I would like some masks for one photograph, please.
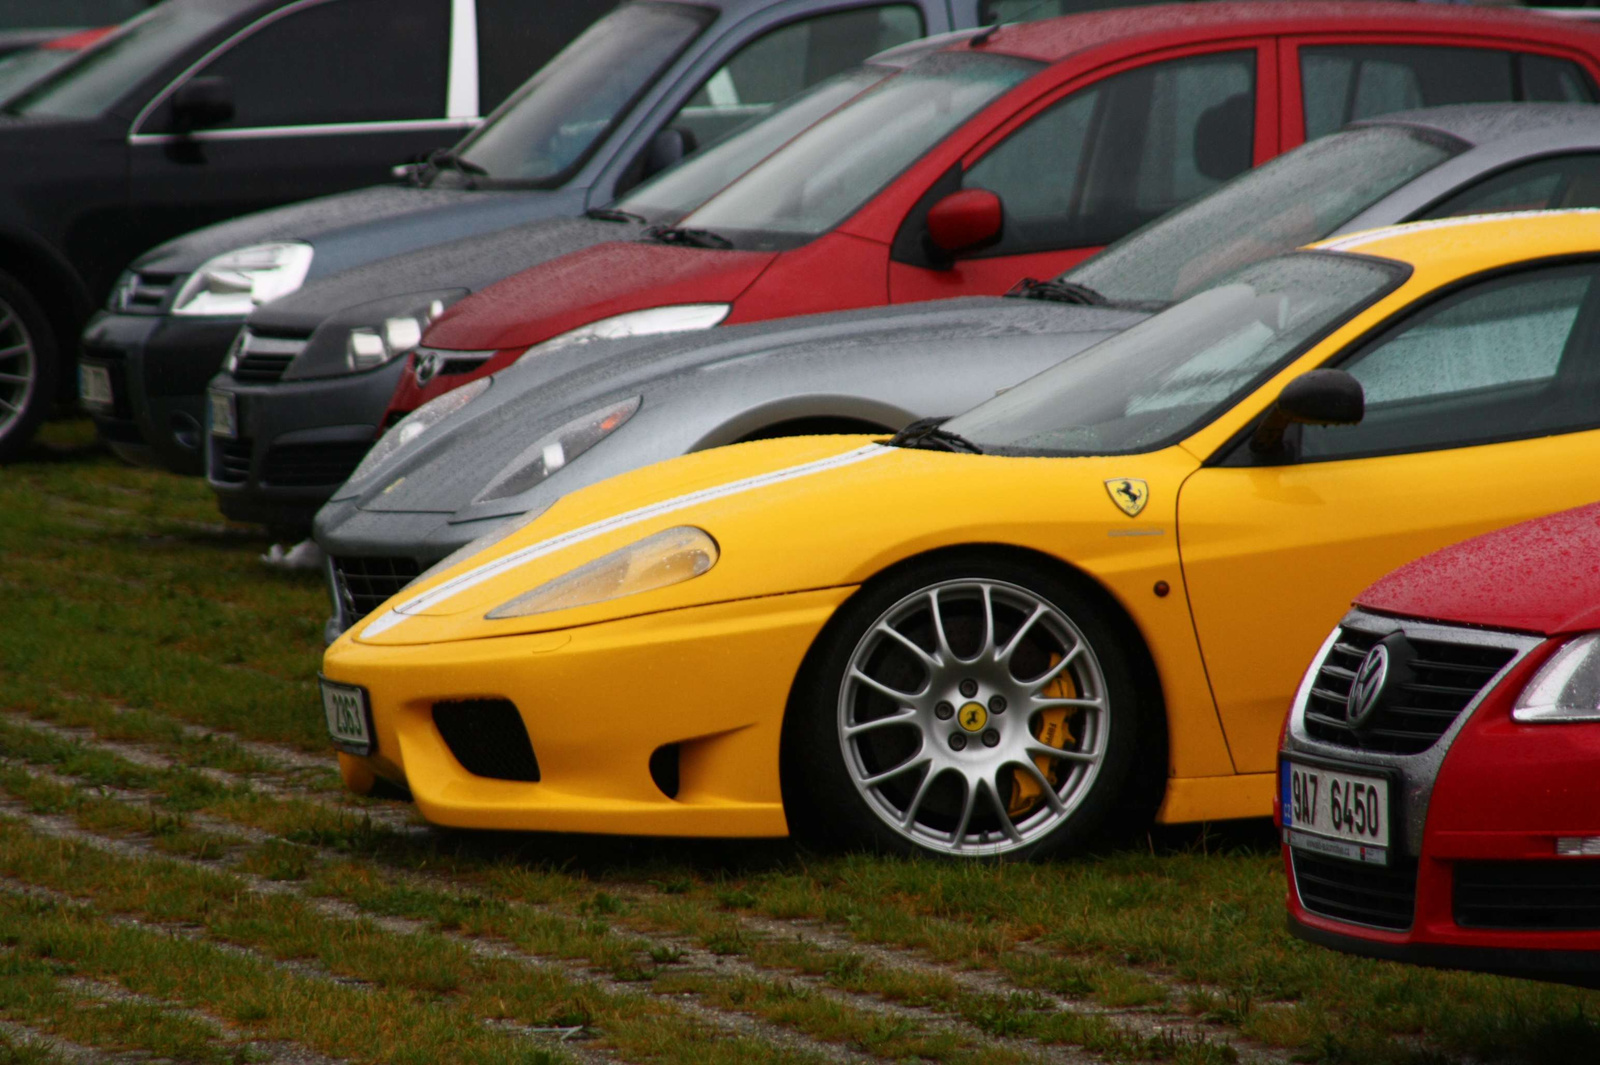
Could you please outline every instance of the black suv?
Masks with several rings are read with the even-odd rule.
[[[45,80],[0,107],[0,158],[27,162],[0,169],[0,461],[13,456],[56,398],[71,394],[72,343],[94,307],[104,303],[121,270],[141,251],[173,236],[235,215],[385,180],[395,165],[451,144],[602,11],[611,0],[562,0],[538,5],[538,16],[504,0],[167,0],[124,25]]]

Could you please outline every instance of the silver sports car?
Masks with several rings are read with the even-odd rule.
[[[1600,109],[1590,105],[1470,105],[1407,113],[1359,123],[1299,148],[1119,241],[1095,258],[1052,281],[1023,281],[1005,298],[977,297],[803,317],[666,337],[597,341],[547,353],[436,399],[390,430],[316,518],[316,539],[327,554],[334,613],[326,630],[330,640],[438,560],[480,538],[505,534],[575,488],[685,452],[776,435],[897,430],[913,420],[959,412],[1125,328],[1227,271],[1324,237],[1409,220],[1496,211],[1600,205]]]

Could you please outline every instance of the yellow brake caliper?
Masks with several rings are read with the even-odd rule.
[[[1061,750],[1076,740],[1067,724],[1071,708],[1057,707],[1040,713],[1040,730],[1036,738],[1041,744]],[[1037,778],[1023,770],[1017,768],[1014,772],[1014,784],[1007,812],[1014,819],[1029,812],[1042,800],[1043,790]],[[1079,693],[1071,677],[1065,671],[1039,693],[1046,698],[1075,698]],[[1057,785],[1057,767],[1060,761],[1041,755],[1034,758],[1035,765],[1053,787]],[[1051,669],[1062,660],[1060,654],[1052,654],[1050,662]]]

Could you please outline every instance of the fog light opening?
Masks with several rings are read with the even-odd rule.
[[[649,769],[652,780],[660,791],[669,799],[676,799],[680,788],[680,743],[670,743],[657,748],[651,755],[649,761]]]

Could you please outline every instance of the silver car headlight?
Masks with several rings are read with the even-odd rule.
[[[299,242],[285,242],[240,248],[209,260],[191,275],[181,288],[174,302],[172,314],[182,316],[222,316],[247,317],[256,307],[298,290],[304,282],[313,260],[313,246]]]
[[[700,576],[711,569],[719,559],[719,549],[714,539],[702,529],[679,525],[612,552],[518,596],[489,612],[485,618],[495,620],[520,617],[590,605],[674,585]]]
[[[493,381],[493,377],[483,377],[442,395],[420,406],[387,431],[368,452],[346,483],[356,483],[369,476],[396,454],[441,421],[463,408],[489,389]]]
[[[426,304],[408,313],[387,317],[380,325],[355,327],[351,330],[346,343],[346,363],[352,372],[368,370],[381,366],[416,349],[428,327],[445,311],[447,305],[443,300],[433,299]]]
[[[640,407],[641,397],[633,397],[592,412],[569,422],[541,438],[518,455],[479,495],[475,501],[480,503],[512,497],[530,490],[626,423]]]
[[[616,339],[703,330],[719,325],[731,312],[731,304],[708,303],[665,306],[630,312],[596,321],[551,338],[527,349],[517,361],[572,345],[607,339]]]
[[[1518,697],[1512,715],[1514,720],[1526,723],[1600,722],[1600,632],[1574,639],[1558,650],[1539,670]]]

